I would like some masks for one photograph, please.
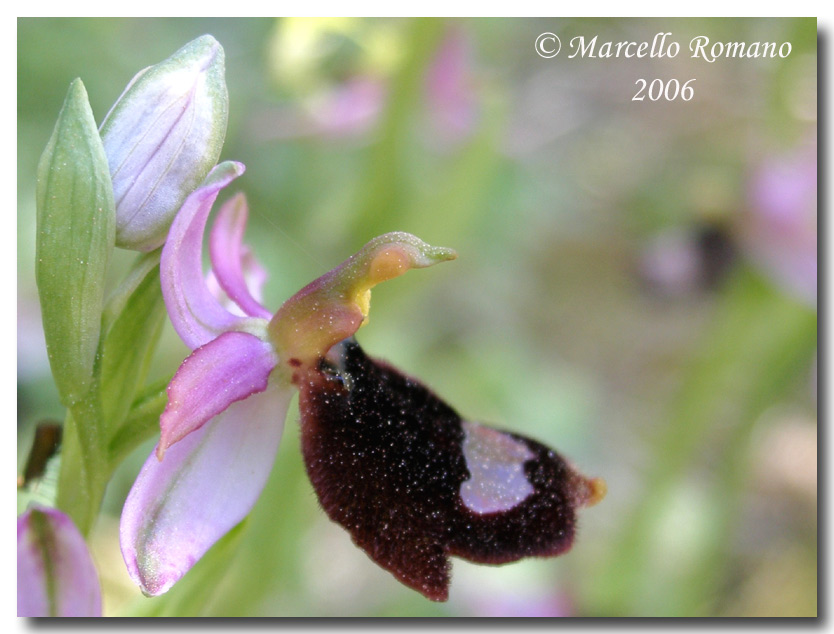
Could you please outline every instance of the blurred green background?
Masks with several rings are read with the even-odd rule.
[[[816,255],[816,110],[817,27],[815,19],[18,19],[18,468],[20,472],[38,420],[64,418],[48,369],[34,281],[35,169],[72,78],[82,77],[99,123],[132,76],[205,32],[225,47],[231,118],[222,158],[243,161],[248,170],[234,187],[246,191],[251,211],[248,241],[271,274],[264,303],[274,308],[302,286],[340,262],[376,234],[399,229],[459,251],[458,261],[406,276],[375,289],[371,323],[357,335],[367,351],[422,379],[465,415],[535,437],[570,457],[584,474],[606,478],[610,492],[601,505],[581,511],[578,541],[566,556],[485,568],[455,560],[449,603],[432,604],[379,569],[321,511],[303,471],[298,444],[297,410],[291,412],[271,479],[254,512],[165,596],[146,600],[128,579],[118,548],[118,516],[125,496],[152,443],[133,454],[115,474],[92,542],[108,615],[618,616],[622,615],[811,616],[817,612]],[[647,41],[666,31],[683,49],[674,59],[567,59],[570,38]],[[791,42],[787,58],[692,60],[687,43],[698,34],[717,41]],[[696,79],[692,101],[632,101],[638,79]],[[150,378],[169,376],[188,351],[168,326]],[[539,58],[533,44],[544,30],[559,34],[564,48],[556,59]],[[121,251],[112,265],[115,282],[133,255]]]

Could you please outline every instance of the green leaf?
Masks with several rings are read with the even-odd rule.
[[[143,385],[154,350],[165,321],[165,305],[162,297],[159,274],[159,250],[139,261],[138,274],[129,276],[126,282],[131,286],[139,279],[116,316],[111,317],[108,310],[107,321],[113,321],[105,332],[101,352],[101,368],[100,391],[102,418],[102,432],[108,440],[122,424],[139,389]],[[117,295],[115,303],[122,303],[122,298]]]
[[[104,289],[104,279],[110,255],[114,246],[115,216],[111,182],[107,161],[83,84],[77,78],[71,85],[51,138],[42,156],[38,167],[36,277],[41,304],[46,345],[52,371],[62,402],[69,407],[84,395],[91,385],[98,344]]]

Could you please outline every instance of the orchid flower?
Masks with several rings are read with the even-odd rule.
[[[175,330],[194,351],[183,363],[168,387],[169,402],[160,420],[162,435],[154,455],[148,459],[127,499],[121,525],[121,541],[129,572],[148,595],[164,593],[212,544],[248,514],[265,483],[276,453],[289,402],[294,390],[287,370],[279,365],[279,346],[283,346],[290,366],[310,360],[319,347],[329,347],[354,332],[364,318],[362,311],[346,309],[327,334],[308,324],[309,336],[295,339],[282,328],[289,323],[302,327],[300,315],[310,309],[305,298],[319,297],[312,291],[285,309],[285,318],[272,335],[268,328],[272,314],[257,301],[245,283],[243,266],[247,252],[241,241],[248,211],[242,197],[233,198],[221,208],[209,242],[214,278],[236,307],[235,313],[223,307],[206,282],[201,265],[202,238],[210,210],[221,189],[244,172],[243,164],[227,162],[217,166],[185,203],[173,223],[161,257],[161,278],[164,298]],[[364,297],[375,282],[450,257],[451,251],[432,248],[402,233],[378,240],[363,257],[347,266],[352,274],[364,266],[368,271],[336,291]]]
[[[446,600],[449,582],[449,554],[484,563],[502,563],[528,556],[561,554],[571,546],[575,528],[575,508],[597,502],[604,494],[604,482],[581,477],[561,456],[532,440],[463,419],[419,382],[365,355],[352,335],[367,322],[372,286],[407,272],[457,257],[451,249],[432,247],[408,233],[394,232],[372,239],[355,255],[296,293],[273,316],[255,297],[259,290],[247,287],[245,267],[252,258],[242,241],[248,211],[242,195],[232,198],[220,208],[209,239],[211,275],[236,310],[226,309],[206,281],[201,262],[202,239],[211,208],[220,191],[243,172],[242,164],[229,162],[217,166],[184,204],[171,227],[160,265],[163,294],[171,320],[182,340],[194,350],[176,372],[168,388],[168,404],[160,419],[161,437],[127,497],[121,521],[121,547],[130,574],[148,596],[166,592],[218,539],[244,518],[256,502],[271,469],[292,394],[299,390],[303,453],[307,471],[326,514],[349,531],[355,543],[402,582],[434,600]]]
[[[96,569],[84,539],[70,518],[56,509],[34,506],[20,516],[17,523],[17,555],[18,617],[93,617],[102,615],[101,591]]]

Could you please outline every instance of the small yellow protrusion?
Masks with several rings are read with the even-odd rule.
[[[607,484],[603,478],[596,477],[588,481],[590,493],[586,506],[593,506],[603,500],[607,493]]]
[[[362,326],[367,325],[370,308],[371,289],[377,284],[399,276],[410,268],[409,255],[400,247],[395,244],[379,252],[370,263],[367,277],[362,282],[355,290],[352,299],[359,308],[363,316]]]
[[[368,320],[368,315],[370,310],[371,290],[369,287],[356,292],[353,299],[354,303],[358,306],[363,316],[363,320],[362,325],[366,324]]]

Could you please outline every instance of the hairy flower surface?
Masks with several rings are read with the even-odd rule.
[[[255,299],[261,292],[247,285],[247,276],[262,284],[264,276],[242,241],[248,209],[242,196],[233,197],[220,208],[209,241],[212,269],[207,279],[202,269],[202,239],[211,208],[220,191],[244,171],[242,164],[229,162],[217,166],[185,203],[173,223],[161,257],[161,281],[167,309],[178,335],[194,350],[176,372],[168,388],[169,402],[160,420],[161,440],[143,467],[125,503],[121,524],[121,546],[130,574],[147,595],[163,594],[221,537],[248,514],[260,494],[271,469],[291,396],[299,389],[303,453],[308,474],[328,516],[348,530],[358,546],[402,582],[434,600],[446,600],[449,582],[449,554],[484,563],[502,563],[533,555],[554,555],[566,551],[573,541],[576,507],[594,503],[604,495],[603,481],[583,479],[563,458],[533,440],[464,420],[422,384],[365,355],[352,337],[368,318],[371,287],[409,271],[457,257],[453,250],[431,246],[407,233],[395,232],[376,237],[345,262],[297,292],[273,315]]]
[[[596,503],[606,493],[603,481],[582,478],[560,455],[531,439],[462,419],[459,414],[416,380],[385,363],[370,359],[352,339],[336,345],[322,362],[299,382],[303,454],[309,477],[328,516],[349,531],[355,543],[400,581],[433,600],[446,601],[450,578],[450,554],[478,563],[501,564],[529,556],[555,556],[568,550],[574,542],[576,508]]]

